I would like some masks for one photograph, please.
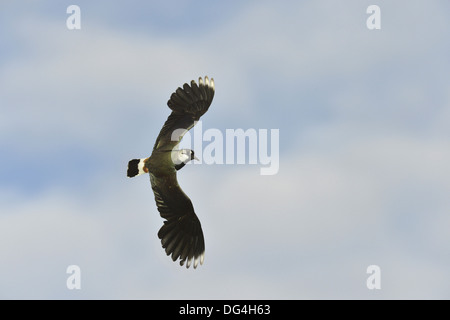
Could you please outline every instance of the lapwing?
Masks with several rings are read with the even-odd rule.
[[[167,104],[172,111],[162,128],[155,142],[151,156],[147,158],[130,160],[128,164],[127,177],[133,177],[149,173],[151,185],[160,216],[165,219],[163,225],[158,232],[158,236],[167,255],[171,255],[173,261],[180,260],[180,265],[189,268],[192,263],[194,268],[203,263],[205,250],[204,238],[202,228],[191,201],[178,184],[177,177],[177,171],[184,167],[190,160],[199,160],[195,157],[194,150],[177,148],[184,134],[192,128],[204,113],[206,113],[212,102],[215,92],[214,81],[206,76],[204,80],[200,77],[197,84],[193,79],[190,84],[185,83],[182,88],[178,88],[171,96]]]

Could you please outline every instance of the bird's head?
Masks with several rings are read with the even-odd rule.
[[[195,155],[194,151],[190,149],[180,149],[179,151],[178,149],[176,160],[174,161],[175,165],[175,169],[178,170],[182,168],[186,164],[190,161],[193,160],[199,160]]]

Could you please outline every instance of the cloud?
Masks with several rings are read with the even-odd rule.
[[[181,188],[191,197],[204,229],[207,246],[205,265],[194,272],[182,269],[165,256],[155,233],[163,223],[157,212],[147,177],[131,180],[104,172],[95,177],[85,195],[56,190],[24,202],[2,199],[2,255],[7,263],[3,264],[1,273],[15,276],[1,279],[5,297],[88,298],[181,298],[259,298],[263,299],[323,297],[330,298],[373,298],[365,287],[365,270],[369,264],[380,264],[383,274],[383,291],[377,297],[399,298],[434,297],[444,290],[445,283],[436,279],[444,275],[447,258],[430,253],[437,242],[445,250],[446,229],[441,226],[445,219],[447,177],[450,173],[441,164],[448,161],[449,154],[441,152],[442,145],[431,146],[397,138],[390,140],[391,148],[383,141],[370,141],[371,148],[356,144],[347,146],[337,154],[324,151],[300,156],[296,153],[284,158],[279,174],[274,176],[260,176],[257,166],[188,166],[179,176]],[[83,274],[82,290],[77,294],[65,288],[65,268],[70,264],[79,264]],[[402,165],[411,155],[421,155],[407,166]],[[407,282],[408,274],[417,274],[417,281]],[[417,206],[430,200],[434,203],[425,208]],[[412,201],[417,211],[410,211],[407,201]],[[404,179],[414,188],[405,189]],[[421,261],[421,256],[427,256],[427,263]],[[349,292],[341,289],[348,286],[353,289]]]
[[[0,77],[1,98],[0,147],[3,153],[0,190],[0,255],[4,262],[0,267],[0,297],[11,298],[291,299],[304,298],[439,298],[448,296],[448,259],[441,253],[448,251],[448,194],[450,177],[448,148],[449,90],[444,81],[449,66],[444,54],[449,46],[441,41],[448,30],[442,2],[417,6],[402,2],[382,4],[382,28],[378,34],[365,29],[365,4],[354,2],[344,5],[330,2],[274,5],[269,2],[245,6],[196,34],[166,32],[164,37],[153,27],[147,32],[132,32],[106,19],[92,20],[79,32],[70,32],[54,15],[32,14],[11,20],[9,43],[16,55],[4,55]],[[161,223],[147,178],[127,179],[124,172],[128,159],[147,154],[169,111],[165,104],[170,94],[182,82],[207,74],[215,77],[217,88],[213,108],[204,118],[204,128],[280,128],[280,171],[275,176],[260,176],[257,165],[188,165],[179,175],[180,185],[192,200],[203,225],[206,241],[206,264],[196,271],[182,269],[166,256],[156,235]],[[365,288],[366,269],[369,264],[379,264],[382,271],[382,290],[376,293]],[[70,291],[65,287],[66,267],[77,263],[82,269],[82,291]]]

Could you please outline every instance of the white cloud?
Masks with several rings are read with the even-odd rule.
[[[365,5],[352,6],[337,4],[293,4],[288,7],[261,4],[245,8],[227,23],[187,39],[162,38],[157,35],[132,34],[94,24],[74,34],[52,21],[32,20],[28,25],[18,20],[17,39],[31,48],[29,54],[12,59],[1,71],[0,82],[2,103],[1,142],[6,144],[14,133],[16,145],[37,157],[61,146],[82,144],[94,152],[105,153],[105,164],[86,184],[41,191],[32,197],[3,186],[0,198],[0,255],[5,262],[0,268],[0,297],[65,298],[178,298],[182,299],[241,298],[438,298],[446,296],[448,259],[441,254],[448,251],[447,213],[450,184],[448,132],[449,104],[448,94],[442,94],[441,73],[433,81],[440,86],[427,86],[429,74],[419,67],[424,78],[392,73],[391,88],[373,86],[366,73],[380,69],[379,78],[391,75],[388,68],[403,60],[424,62],[437,44],[436,63],[448,70],[448,63],[439,59],[441,31],[447,23],[437,3],[421,8],[403,3],[382,5],[382,32],[376,35],[365,29]],[[288,110],[284,127],[280,128],[280,138],[287,142],[281,150],[279,175],[260,176],[258,166],[188,166],[179,176],[181,186],[191,198],[204,228],[207,247],[205,265],[198,270],[183,270],[166,257],[156,235],[161,223],[147,178],[128,180],[124,175],[126,160],[150,149],[169,110],[165,105],[171,91],[189,78],[207,73],[216,77],[217,91],[213,112],[207,114],[211,123],[223,117],[250,119],[262,110],[269,116],[286,110],[284,92],[276,92],[286,83],[290,88],[317,83],[328,105],[314,107],[331,113],[329,120],[310,122],[299,134],[297,105]],[[78,293],[65,289],[66,266],[79,263],[83,275],[82,290]],[[382,267],[382,292],[367,292],[365,268],[374,262]],[[274,92],[263,92],[259,85],[268,78],[277,80]],[[415,132],[415,122],[423,117],[429,129]],[[280,105],[256,105],[266,95]],[[437,91],[436,107],[431,110],[427,104]],[[425,37],[410,37],[410,26]],[[340,77],[347,82],[340,89],[335,82]],[[292,137],[283,136],[284,129],[296,134]],[[431,24],[423,23],[431,16],[436,17]]]
[[[446,258],[427,253],[437,242],[444,251],[448,232],[442,225],[448,203],[446,194],[449,171],[440,165],[449,161],[450,154],[441,152],[442,147],[397,137],[387,142],[382,140],[348,144],[340,151],[312,150],[284,157],[279,174],[274,176],[260,176],[257,166],[188,166],[179,176],[181,186],[191,198],[204,228],[207,250],[205,265],[196,270],[184,270],[165,256],[156,235],[162,221],[157,212],[147,177],[127,179],[102,172],[94,178],[86,194],[69,195],[65,192],[52,192],[24,203],[2,200],[1,237],[0,253],[9,262],[3,265],[2,274],[13,274],[15,278],[2,278],[2,288],[8,288],[8,296],[51,297],[73,298],[75,293],[66,290],[64,268],[69,264],[79,264],[83,273],[81,297],[100,298],[253,298],[337,298],[382,297],[395,298],[436,297],[443,292],[445,283],[437,279],[444,276]],[[421,195],[416,191],[433,193],[434,205],[428,206],[430,211],[413,214],[395,212],[398,203]],[[374,297],[365,287],[365,268],[370,264],[379,264],[383,271],[383,291]],[[420,189],[402,189],[412,184],[418,185]],[[414,281],[408,280],[408,274],[417,274]],[[395,227],[397,223],[409,225],[405,228]],[[424,229],[418,235],[415,231],[423,225]]]

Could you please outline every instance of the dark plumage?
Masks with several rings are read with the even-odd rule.
[[[215,90],[213,80],[199,78],[199,85],[193,79],[190,85],[184,83],[183,88],[178,88],[171,96],[167,104],[172,111],[161,130],[156,140],[151,157],[144,159],[132,159],[128,165],[127,176],[132,177],[149,172],[151,184],[158,210],[165,221],[158,234],[167,255],[171,255],[173,262],[180,258],[180,265],[186,264],[187,269],[193,263],[194,268],[203,263],[205,247],[203,234],[200,222],[195,212],[191,201],[178,184],[176,174],[190,160],[196,159],[192,150],[184,149],[178,151],[177,147],[184,134],[193,127],[200,118],[208,109],[213,99]]]

